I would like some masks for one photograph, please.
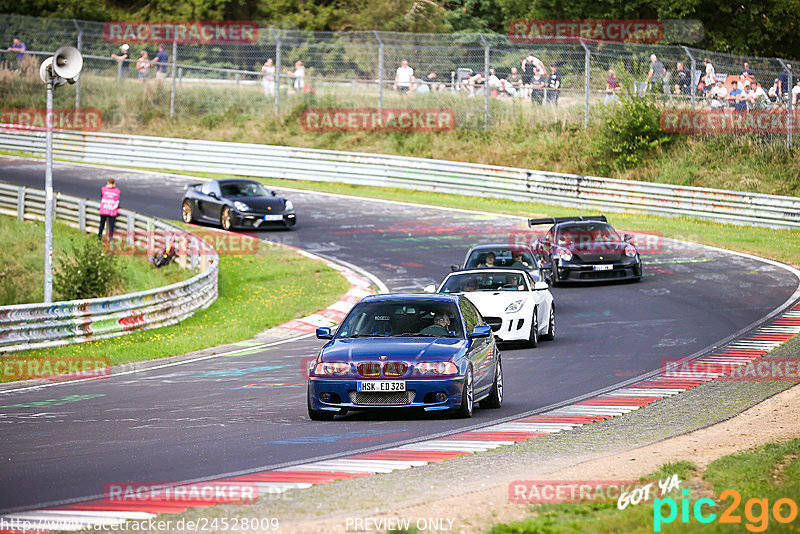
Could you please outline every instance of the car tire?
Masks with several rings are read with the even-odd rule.
[[[187,224],[191,224],[195,222],[194,211],[192,207],[191,201],[185,200],[182,205],[182,216],[183,222]]]
[[[539,339],[550,341],[554,340],[556,327],[555,320],[555,305],[553,302],[550,307],[550,313],[548,323],[548,328],[547,333],[542,335]]]
[[[309,418],[313,421],[333,421],[336,414],[335,412],[331,412],[319,410],[312,408],[310,391],[307,391],[307,404],[308,414]]]
[[[456,412],[456,416],[460,418],[472,418],[474,407],[474,378],[471,364],[467,370],[462,391],[462,401],[460,406]]]
[[[528,346],[532,348],[536,348],[538,344],[539,336],[538,330],[539,326],[538,319],[538,307],[535,307],[532,316],[532,322],[531,329],[528,341]]]
[[[481,408],[485,408],[496,409],[502,407],[503,395],[503,375],[501,358],[498,352],[494,381],[491,391],[488,397],[480,402]]]
[[[232,229],[232,220],[230,207],[224,206],[220,213],[220,224],[222,229],[227,231]]]

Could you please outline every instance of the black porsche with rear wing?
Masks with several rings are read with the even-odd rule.
[[[640,280],[642,276],[642,264],[638,248],[631,242],[632,236],[627,234],[620,236],[608,222],[604,215],[590,216],[560,217],[549,218],[528,219],[529,227],[550,224],[550,229],[534,243],[534,251],[541,256],[545,269],[551,270],[552,283],[571,282],[586,282],[610,280]]]

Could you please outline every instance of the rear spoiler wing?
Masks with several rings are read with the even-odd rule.
[[[545,224],[551,224],[553,225],[564,222],[581,221],[598,221],[607,222],[606,216],[602,215],[596,215],[592,216],[584,216],[562,217],[557,217],[534,219],[528,219],[528,227]]]

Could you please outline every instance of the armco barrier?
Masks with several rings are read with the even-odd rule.
[[[163,242],[171,234],[185,240],[187,254],[179,256],[179,264],[201,271],[190,279],[160,288],[112,297],[50,303],[25,304],[0,307],[0,353],[70,344],[118,336],[135,331],[174,324],[211,305],[217,297],[219,257],[208,245],[199,246],[199,238],[173,225],[126,210],[120,210],[117,219],[117,228],[132,240],[135,232],[144,232],[153,239],[155,247],[163,246]],[[44,216],[44,191],[0,183],[0,213],[15,216],[21,220],[41,220]],[[58,194],[55,200],[56,219],[77,227],[82,231],[99,228],[99,202]]]
[[[101,133],[63,132],[54,135],[54,152],[58,158],[94,163],[189,171],[217,172],[226,174],[394,187],[531,201],[582,208],[600,208],[611,211],[633,210],[662,215],[683,215],[739,224],[786,228],[800,228],[800,198],[640,182],[429,159],[239,143],[233,143]],[[42,132],[21,132],[0,124],[0,149],[44,154],[46,135]]]

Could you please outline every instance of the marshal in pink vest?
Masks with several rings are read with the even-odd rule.
[[[102,215],[113,216],[117,216],[118,212],[120,193],[120,189],[116,187],[111,187],[105,186],[101,188],[102,195],[99,212]]]

